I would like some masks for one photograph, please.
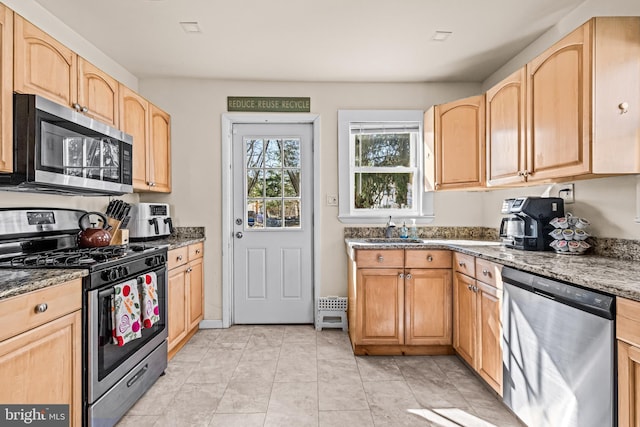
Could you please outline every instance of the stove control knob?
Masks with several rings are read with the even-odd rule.
[[[102,279],[105,280],[105,281],[110,280],[109,277],[109,271],[103,271],[101,274]]]
[[[116,269],[113,269],[109,270],[109,279],[112,280],[117,280],[119,277],[118,271]]]

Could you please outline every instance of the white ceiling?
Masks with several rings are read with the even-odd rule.
[[[185,77],[252,80],[337,82],[381,82],[482,81],[584,0],[240,0],[35,0],[106,54],[138,77]],[[181,27],[179,21],[197,21],[202,31],[198,34],[186,34]],[[454,32],[447,42],[430,41],[437,30]]]

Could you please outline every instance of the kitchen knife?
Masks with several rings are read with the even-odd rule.
[[[115,200],[111,200],[109,203],[105,213],[108,216],[112,216],[114,204],[115,204]]]
[[[124,203],[124,209],[120,219],[123,220],[128,216],[131,209],[131,205],[127,203]]]
[[[118,200],[117,203],[116,208],[114,211],[113,217],[118,220],[120,220],[121,217],[120,217],[124,210],[124,203],[122,200]]]

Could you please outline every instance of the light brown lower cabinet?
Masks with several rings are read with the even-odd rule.
[[[69,404],[69,425],[75,427],[82,426],[82,390],[81,305],[82,291],[81,278],[73,281],[5,299],[0,302],[0,320],[3,326],[0,336],[0,377],[5,387],[0,387],[0,403],[5,404]]]
[[[452,321],[451,314],[452,295],[451,286],[451,252],[444,250],[435,251],[391,249],[387,250],[358,250],[354,259],[349,262],[349,334],[355,354],[387,355],[410,354],[451,354]]]
[[[640,302],[633,301],[618,297],[616,301],[616,327],[618,362],[618,427],[634,427],[640,425]]]
[[[204,280],[203,257],[203,243],[196,243],[191,245],[170,250],[168,254],[168,355],[170,360],[189,340],[197,331],[199,327],[199,323],[203,318],[203,290]]]
[[[501,305],[502,294],[501,265],[465,254],[454,253],[454,313],[453,346],[455,350],[498,394],[502,396],[502,388]],[[470,271],[473,277],[467,275]]]

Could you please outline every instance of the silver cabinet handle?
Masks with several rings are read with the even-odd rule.
[[[410,279],[408,280],[412,279],[412,274],[408,273],[407,275],[406,273],[406,279]]]
[[[427,256],[427,261],[430,262],[434,261],[433,260],[433,257],[430,255]]]
[[[186,273],[191,273],[193,269],[190,267],[186,270]]]
[[[243,238],[243,234],[242,232],[238,232],[235,234],[236,238],[241,239]]]
[[[478,289],[478,287],[476,286],[472,286],[472,291],[475,293],[477,293]]]
[[[48,307],[49,306],[45,303],[41,303],[41,304],[36,305],[35,310],[36,313],[43,313],[47,311]]]
[[[468,290],[472,290],[472,285],[467,285]]]
[[[88,112],[88,108],[85,106],[84,105],[81,109],[81,112],[85,113]]]
[[[73,105],[72,103],[72,108],[76,111],[81,111],[81,107],[80,104],[76,103],[74,103]]]
[[[378,262],[380,263],[384,262],[384,257],[381,255],[379,255],[377,259]]]
[[[180,261],[184,258],[183,257],[182,255],[178,255],[176,259],[178,260],[176,261]]]
[[[403,279],[405,277],[403,273],[400,273],[399,276],[400,279]]]
[[[458,263],[460,267],[464,267],[465,266],[465,262],[461,261],[458,262],[460,263]]]
[[[196,254],[200,254],[201,252],[201,250],[200,249],[196,249],[195,252]]]
[[[488,276],[489,275],[489,271],[487,269],[483,269],[482,272],[482,273],[484,276]]]

